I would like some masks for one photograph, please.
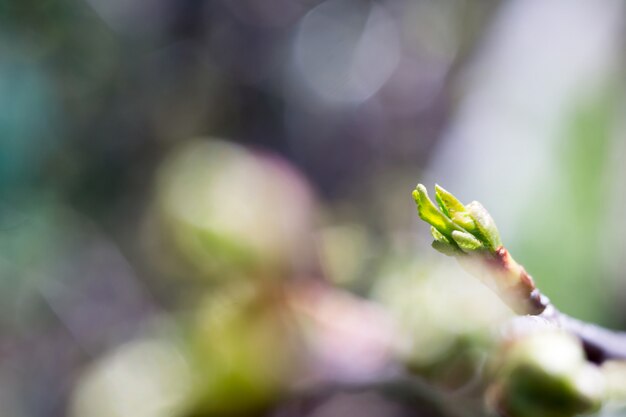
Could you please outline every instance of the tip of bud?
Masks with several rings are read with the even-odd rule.
[[[486,248],[492,251],[499,245],[499,237],[493,221],[484,208],[475,202],[465,206],[452,194],[439,185],[435,184],[435,197],[437,206],[430,200],[426,187],[420,183],[413,192],[413,197],[417,203],[419,216],[425,221],[430,224],[449,240],[449,244],[462,249],[466,253]],[[451,234],[455,231],[459,232],[456,238]]]
[[[419,204],[420,196],[419,197],[419,193],[416,188],[412,193],[413,198],[417,204]]]
[[[426,187],[422,184],[418,184],[413,192],[413,196],[417,204],[418,213],[421,218],[435,228],[440,233],[451,241],[452,241],[451,233],[455,230],[461,230],[458,226],[453,223],[447,216],[439,211],[439,210],[430,199]]]
[[[419,203],[422,198],[428,198],[428,195],[426,187],[423,184],[419,183],[421,184],[417,184],[416,188],[413,191],[413,196],[415,200],[415,201]]]

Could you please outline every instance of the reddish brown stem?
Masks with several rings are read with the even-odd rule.
[[[512,258],[506,248],[500,246],[495,252],[481,255],[494,279],[492,287],[504,302],[517,314],[538,316],[558,327],[575,335],[582,343],[588,360],[593,363],[600,364],[608,360],[626,360],[626,333],[613,331],[572,318],[560,312],[551,304],[550,300],[539,291],[532,278],[521,265]]]

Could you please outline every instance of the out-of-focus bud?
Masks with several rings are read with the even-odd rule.
[[[486,399],[489,406],[501,415],[509,417],[570,417],[583,413],[590,413],[599,409],[604,395],[605,381],[598,368],[586,361],[582,347],[578,339],[562,331],[545,329],[505,343],[493,366],[494,381],[488,391]]]
[[[398,337],[392,322],[386,312],[377,305],[348,293],[320,283],[307,283],[299,282],[288,289],[287,294],[290,306],[297,320],[307,348],[307,375],[303,384],[357,384],[379,382],[390,375],[395,363],[392,359],[392,351]]]
[[[301,267],[309,261],[312,243],[310,239],[313,208],[313,198],[308,184],[287,162],[277,157],[253,152],[235,144],[215,140],[190,142],[171,155],[159,170],[157,185],[156,235],[164,242],[161,248],[154,247],[153,239],[149,239],[156,261],[170,260],[170,270],[172,262],[184,269],[183,274],[223,278],[235,276],[277,276]]]
[[[494,344],[492,328],[510,318],[511,314],[492,292],[454,266],[442,266],[429,265],[423,262],[406,264],[398,261],[390,264],[382,272],[373,291],[373,297],[386,307],[394,321],[395,328],[400,339],[395,351],[399,359],[412,371],[440,386],[450,389],[458,389],[475,380],[486,356]]]
[[[608,361],[602,364],[601,369],[602,374],[605,375],[607,392],[606,394],[607,400],[615,403],[623,409],[626,408],[626,361]]]
[[[71,401],[69,415],[73,417],[176,417],[186,406],[192,383],[189,367],[181,351],[173,343],[147,339],[131,342],[116,349],[93,364],[78,379]]]
[[[200,308],[191,333],[190,348],[195,380],[192,405],[189,415],[244,415],[261,411],[275,402],[290,386],[299,369],[299,354],[302,350],[292,319],[280,295],[264,294],[259,293],[257,287],[247,284],[240,284],[233,288],[225,289],[208,297]]]

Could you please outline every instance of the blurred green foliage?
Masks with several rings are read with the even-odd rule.
[[[619,100],[615,83],[604,84],[595,91],[574,100],[563,124],[563,130],[556,154],[558,159],[553,162],[560,172],[559,176],[550,179],[536,188],[537,194],[526,200],[534,202],[528,204],[521,222],[525,224],[526,233],[513,239],[511,250],[515,251],[535,277],[540,288],[564,311],[583,319],[614,326],[620,326],[619,310],[606,301],[613,297],[618,277],[613,276],[615,268],[612,264],[619,255],[619,250],[615,245],[619,231],[614,222],[615,205],[619,194],[611,191],[620,187],[621,178],[614,178],[612,156],[615,147],[614,132],[615,115],[618,110]]]

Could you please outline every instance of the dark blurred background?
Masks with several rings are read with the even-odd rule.
[[[510,250],[559,308],[577,317],[626,329],[624,262],[626,193],[624,5],[618,1],[584,1],[232,0],[0,0],[0,414],[8,416],[65,416],[294,415],[337,416],[467,415],[418,398],[438,396],[385,388],[351,392],[315,387],[369,381],[385,375],[397,352],[388,315],[416,331],[419,369],[462,332],[449,324],[461,315],[454,307],[482,288],[460,291],[441,276],[474,285],[452,261],[430,252],[427,228],[419,225],[410,193],[417,182],[440,183],[467,202],[477,198],[491,211]],[[411,314],[434,319],[427,330],[411,321]],[[480,317],[485,323],[504,314],[497,307]],[[420,315],[436,299],[435,313]]]

